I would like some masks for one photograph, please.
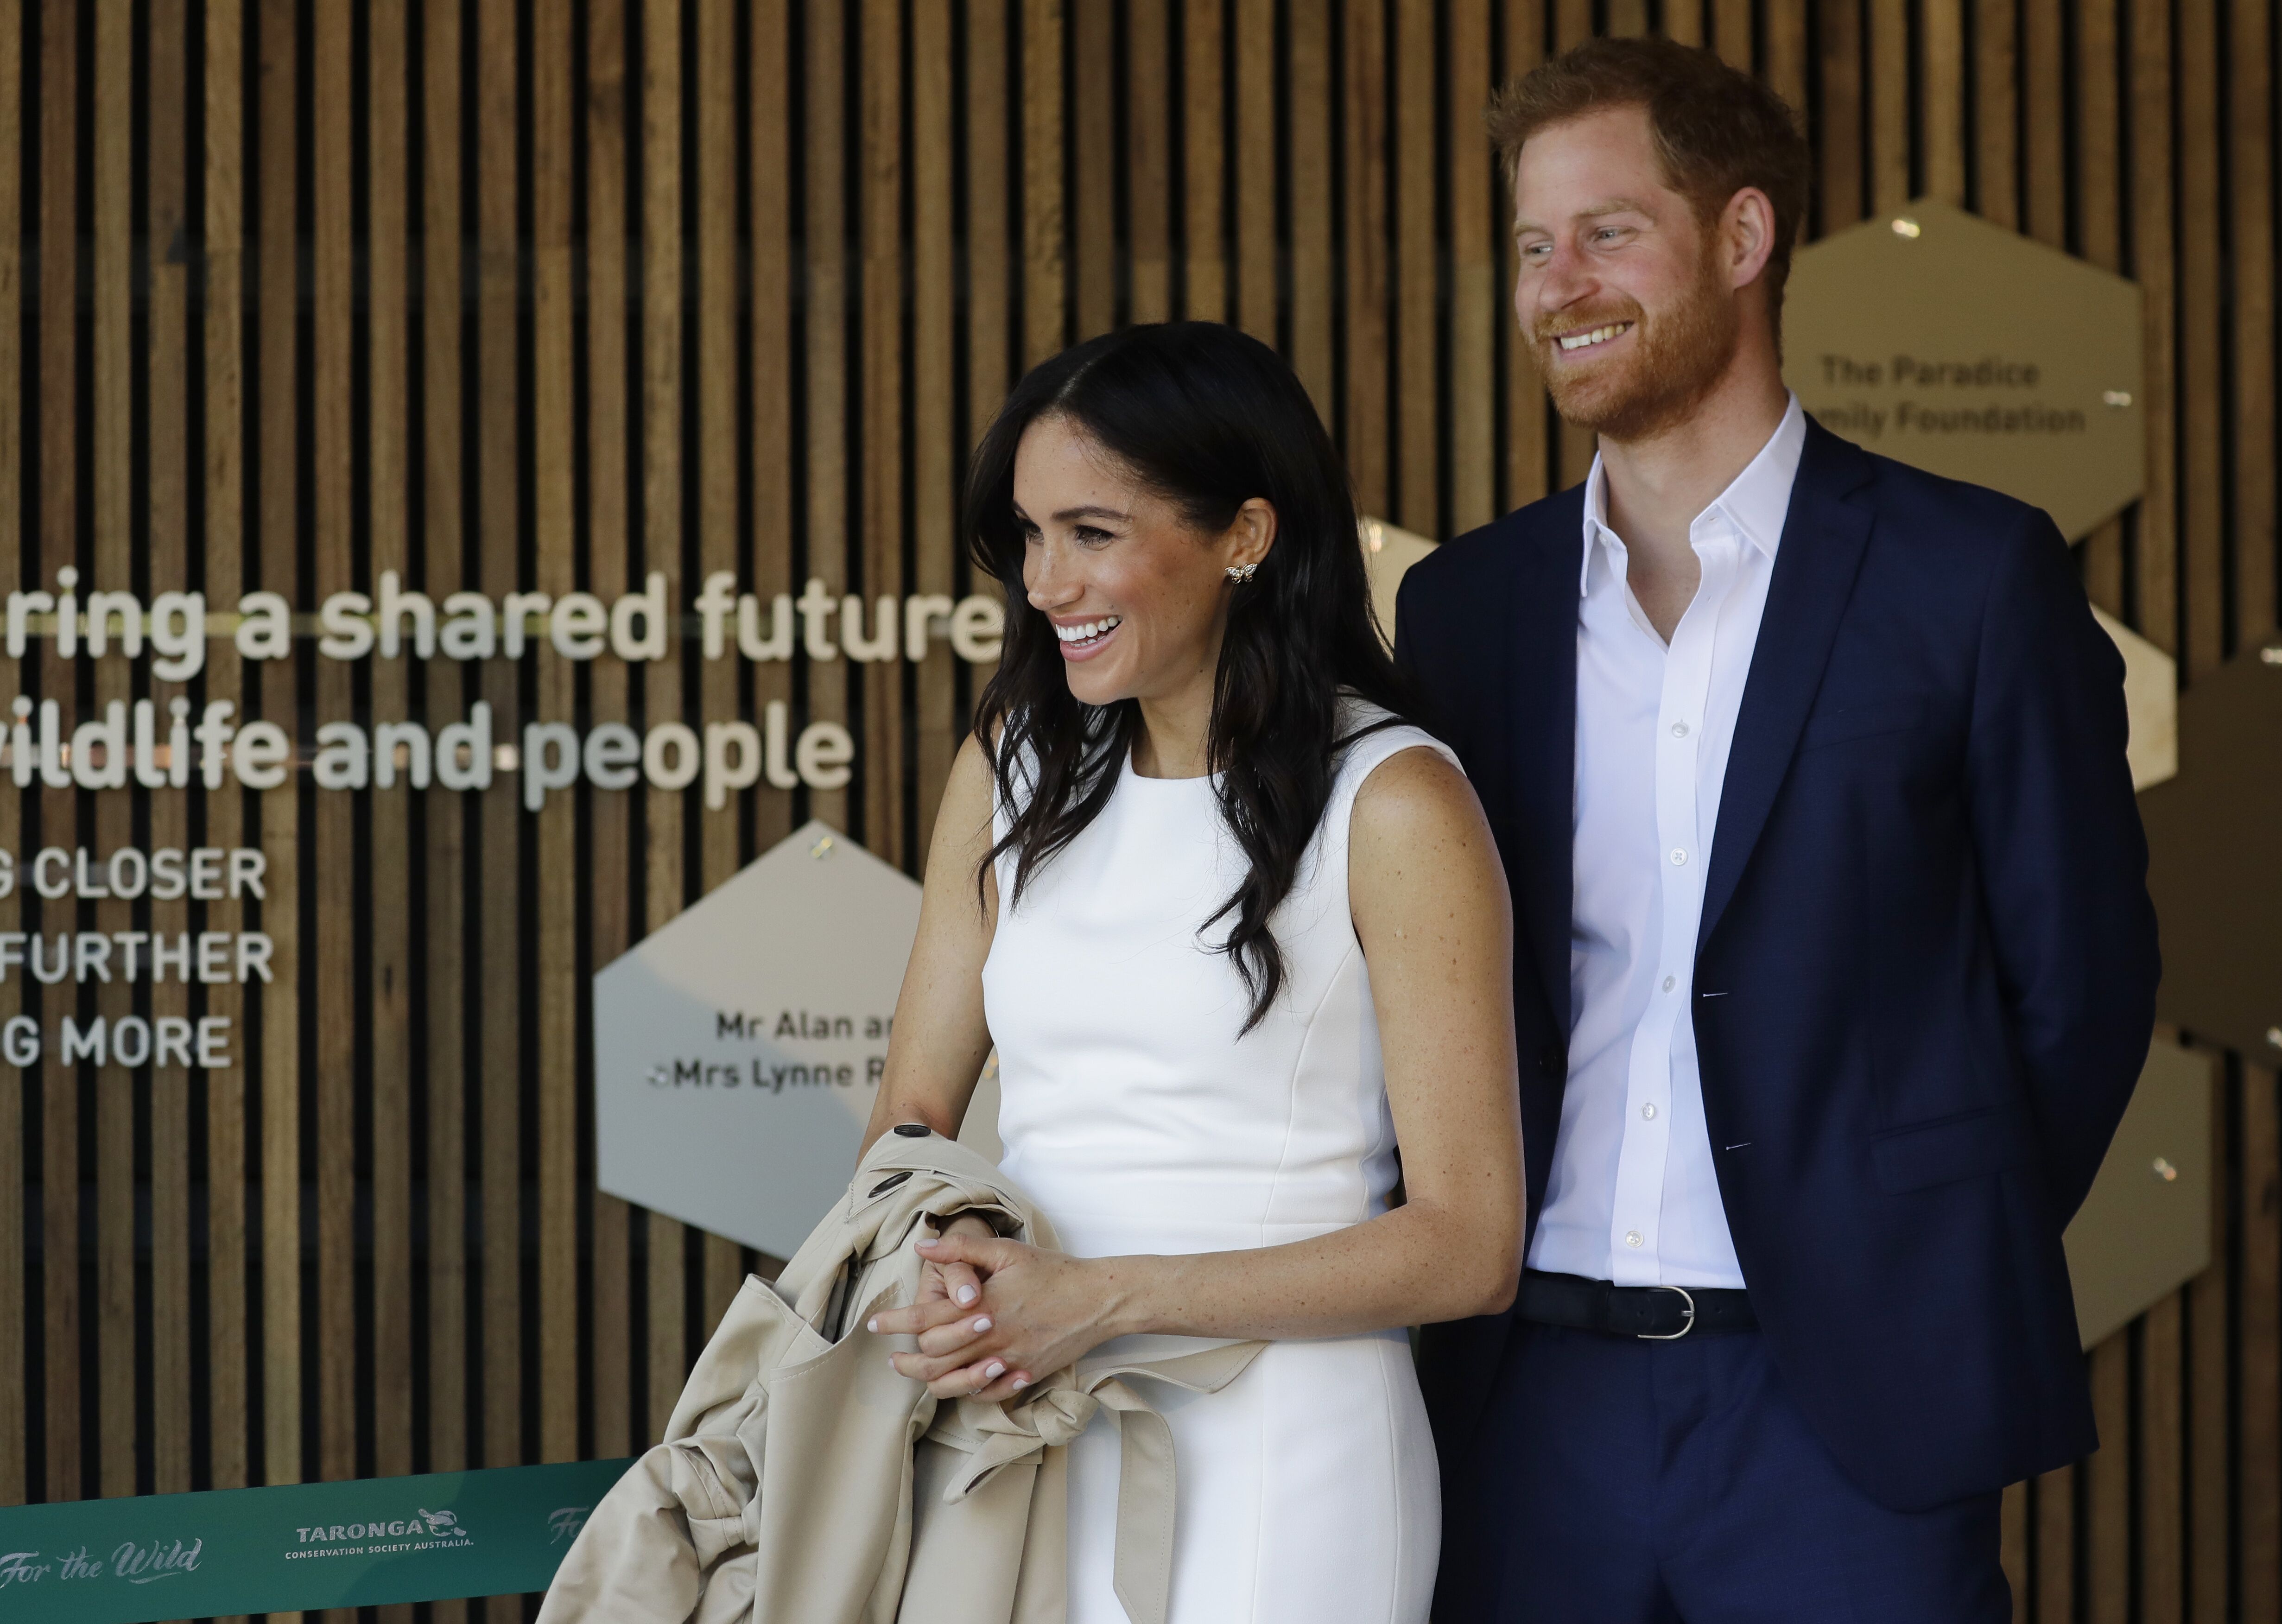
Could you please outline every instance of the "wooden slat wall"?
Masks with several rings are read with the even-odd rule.
[[[2088,591],[2200,676],[2276,626],[2275,6],[2248,0],[151,0],[139,6],[0,0],[0,574],[11,587],[203,587],[219,609],[258,586],[307,607],[338,587],[625,591],[656,570],[683,602],[717,569],[765,597],[815,577],[864,597],[964,589],[953,510],[961,455],[1022,367],[1121,321],[1229,319],[1282,346],[1335,431],[1367,509],[1447,536],[1580,476],[1592,445],[1551,419],[1510,327],[1511,245],[1475,112],[1492,84],[1594,33],[1666,32],[1761,74],[1803,109],[1816,146],[1818,233],[1929,192],[2138,280],[2146,293],[2148,495],[2080,549]],[[485,699],[502,742],[523,720],[757,719],[772,699],[855,731],[858,772],[844,792],[756,790],[711,814],[691,793],[575,791],[531,815],[510,773],[488,790],[76,792],[0,784],[0,847],[261,843],[272,866],[258,903],[0,903],[12,928],[268,930],[288,972],[272,987],[0,988],[0,1015],[229,1014],[240,1062],[229,1071],[0,1070],[0,1504],[622,1453],[652,1435],[750,1253],[594,1193],[586,990],[591,972],[812,814],[915,872],[975,678],[940,647],[921,665],[708,662],[686,641],[661,664],[563,662],[541,643],[523,663],[243,663],[226,641],[187,685],[154,680],[144,663],[27,657],[7,686],[83,717],[108,700],[229,702],[309,740],[319,720],[424,714],[439,726]],[[2215,1269],[2090,1356],[2106,1448],[2007,1496],[2004,1547],[2021,1620],[2265,1620],[2282,1613],[2282,1103],[2269,1064],[2224,1055]]]

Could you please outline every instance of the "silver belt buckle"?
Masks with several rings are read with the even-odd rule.
[[[1646,1289],[1669,1291],[1681,1296],[1685,1306],[1683,1324],[1680,1331],[1671,1333],[1635,1333],[1637,1340],[1678,1340],[1688,1335],[1694,1327],[1696,1317],[1696,1309],[1692,1297],[1685,1289],[1673,1286],[1657,1285]]]

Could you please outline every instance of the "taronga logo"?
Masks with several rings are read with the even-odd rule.
[[[415,1508],[413,1515],[298,1528],[300,1544],[313,1548],[307,1555],[373,1554],[385,1551],[471,1546],[473,1538],[453,1511]]]

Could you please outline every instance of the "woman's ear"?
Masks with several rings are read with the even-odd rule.
[[[1227,550],[1225,563],[1237,567],[1261,563],[1271,549],[1277,533],[1277,517],[1274,507],[1264,499],[1256,497],[1246,500],[1222,538]]]

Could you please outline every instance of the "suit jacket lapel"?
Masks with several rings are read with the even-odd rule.
[[[1788,771],[1853,587],[1871,528],[1870,510],[1846,499],[1872,476],[1874,466],[1864,453],[1810,422],[1735,732],[1723,787],[1697,944],[1708,942],[1738,884]]]
[[[1516,924],[1532,952],[1550,1010],[1565,1038],[1572,1014],[1570,955],[1573,906],[1574,789],[1579,576],[1582,557],[1582,490],[1580,486],[1547,503],[1542,528],[1523,539],[1516,577],[1517,599],[1509,625],[1514,627],[1511,694],[1518,852],[1524,874],[1523,913]]]

